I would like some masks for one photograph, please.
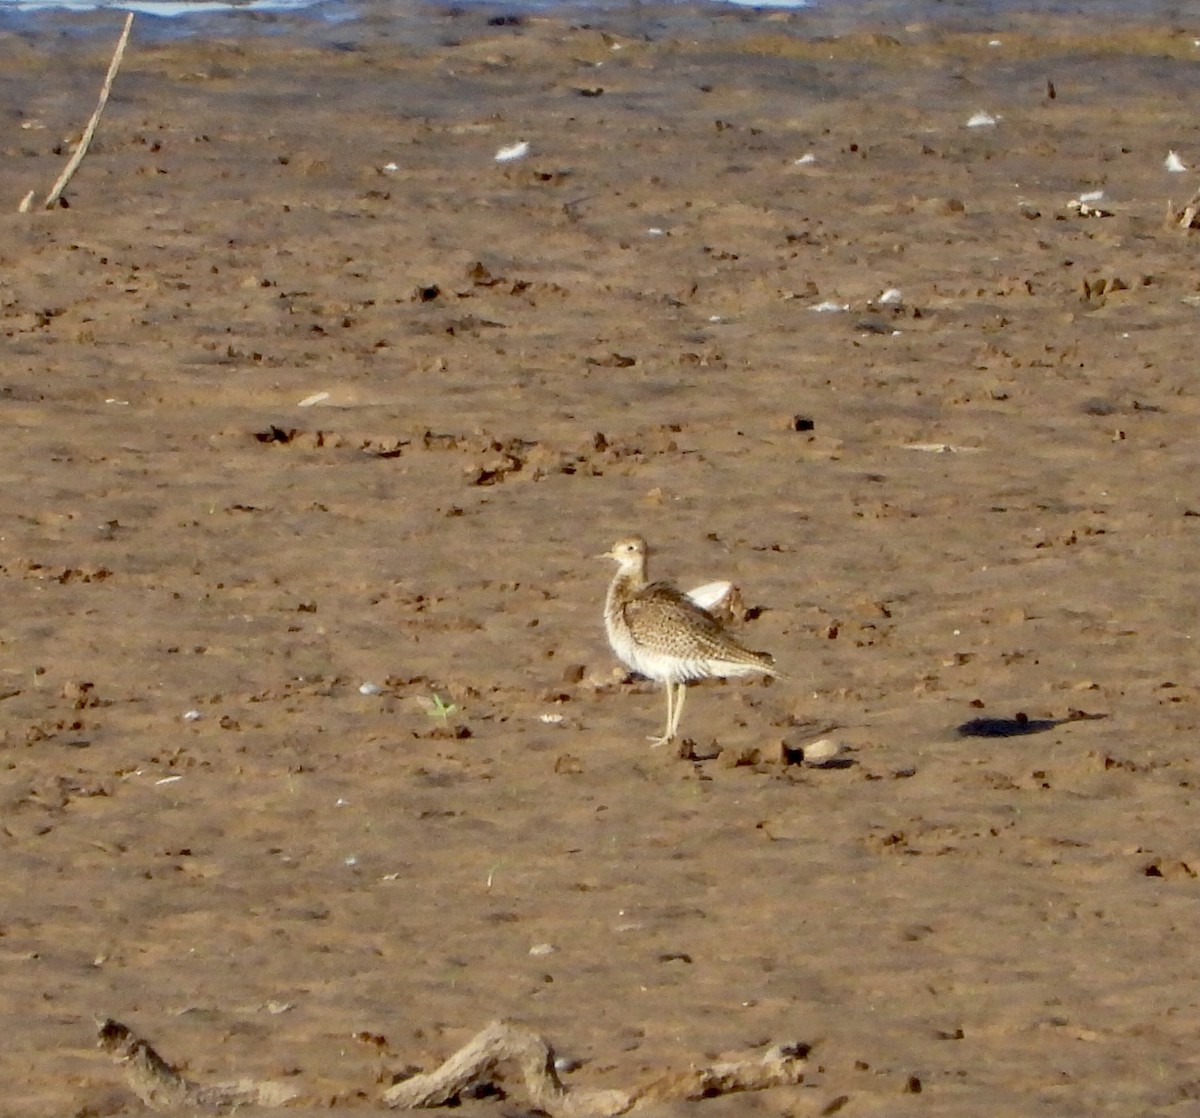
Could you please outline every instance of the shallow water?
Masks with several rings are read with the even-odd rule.
[[[139,15],[137,35],[157,40],[185,35],[243,37],[286,32],[320,36],[325,29],[366,22],[390,35],[423,41],[426,25],[462,11],[498,21],[514,16],[567,14],[583,20],[599,16],[623,26],[649,24],[675,32],[696,29],[715,16],[732,14],[740,20],[786,21],[799,35],[846,34],[858,28],[920,23],[960,31],[986,31],[1027,16],[1092,24],[1114,16],[1129,21],[1187,27],[1194,22],[1200,35],[1200,20],[1193,8],[1163,0],[1130,4],[1115,0],[918,0],[767,0],[762,6],[746,0],[706,4],[680,3],[644,4],[627,0],[464,0],[445,4],[399,3],[384,0],[134,0],[0,0],[0,32],[71,34],[108,30],[119,14],[131,9]]]

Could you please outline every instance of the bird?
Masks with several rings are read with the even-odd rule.
[[[743,676],[755,673],[778,677],[771,654],[746,648],[729,634],[701,602],[715,604],[729,592],[728,584],[707,584],[688,594],[665,582],[649,582],[646,575],[648,546],[640,536],[621,539],[599,557],[615,561],[619,567],[608,588],[604,611],[605,628],[611,648],[620,660],[632,670],[666,686],[667,715],[663,734],[649,739],[656,747],[672,742],[677,735],[688,682],[702,678]],[[720,587],[724,592],[716,596],[713,587]]]

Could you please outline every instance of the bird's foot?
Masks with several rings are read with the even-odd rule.
[[[646,740],[651,743],[652,748],[658,748],[662,746],[670,744],[674,739],[673,735],[668,734],[661,736],[647,736]]]

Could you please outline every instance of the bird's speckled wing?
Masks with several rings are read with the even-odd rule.
[[[653,583],[624,604],[623,615],[633,640],[649,652],[690,661],[722,662],[769,670],[772,660],[768,655],[748,650],[725,631],[717,620],[668,583]]]

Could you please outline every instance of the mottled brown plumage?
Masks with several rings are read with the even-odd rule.
[[[610,585],[605,606],[605,624],[609,642],[617,656],[632,670],[666,685],[667,717],[664,735],[652,739],[656,745],[668,743],[676,737],[688,682],[699,678],[737,676],[758,672],[777,676],[771,655],[747,649],[725,630],[717,619],[688,596],[666,582],[648,583],[646,576],[647,546],[640,537],[619,540],[605,555],[620,565]]]

